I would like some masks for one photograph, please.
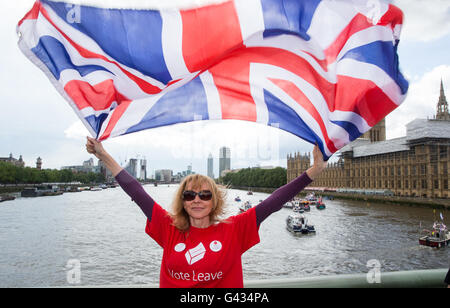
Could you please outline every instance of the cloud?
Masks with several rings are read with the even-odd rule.
[[[401,38],[403,41],[426,42],[441,38],[450,34],[450,1],[446,0],[421,1],[415,0],[394,0],[393,4],[399,7],[404,12],[404,19]]]
[[[444,85],[444,90],[449,102],[450,92],[450,65],[442,65],[437,67],[436,67],[419,78],[417,77],[410,81],[410,85],[407,97],[400,107],[399,107],[386,118],[386,128],[387,139],[405,136],[406,134],[406,129],[405,125],[416,118],[431,118],[435,115],[440,92],[440,82],[442,77]]]

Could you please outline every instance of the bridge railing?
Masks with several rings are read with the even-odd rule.
[[[331,275],[315,277],[296,278],[257,280],[248,280],[244,282],[245,288],[436,288],[445,287],[444,280],[448,269],[434,269],[430,270],[416,270],[410,271],[382,272],[378,275],[365,274]]]

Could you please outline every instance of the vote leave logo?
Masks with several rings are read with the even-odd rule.
[[[191,265],[204,258],[206,250],[203,244],[201,242],[200,244],[193,248],[187,251],[185,255],[187,261],[189,265]]]
[[[199,243],[196,247],[190,249],[185,253],[185,257],[189,265],[191,265],[199,261],[204,258],[206,253],[206,249],[203,243]],[[223,249],[222,248],[222,243],[219,241],[215,240],[210,243],[209,248],[212,252],[218,252]],[[173,248],[177,252],[181,252],[185,250],[186,246],[184,243],[179,243]]]

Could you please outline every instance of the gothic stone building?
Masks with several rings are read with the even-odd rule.
[[[437,108],[437,113],[434,119],[416,119],[406,125],[407,133],[405,137],[387,140],[385,136],[385,124],[383,120],[360,138],[342,148],[337,154],[339,158],[337,162],[329,164],[325,171],[314,182],[312,186],[324,188],[339,188],[373,190],[388,190],[399,196],[415,196],[439,198],[450,198],[448,169],[450,164],[450,116],[447,103],[441,82],[440,96]],[[287,180],[291,181],[310,166],[310,156],[297,153],[287,157]]]

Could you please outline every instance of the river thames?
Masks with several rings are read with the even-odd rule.
[[[118,187],[101,191],[87,191],[50,197],[22,198],[0,203],[0,287],[39,287],[79,285],[83,286],[114,285],[158,284],[162,249],[144,232],[146,219],[137,205]],[[342,274],[367,273],[370,269],[368,262],[375,259],[381,265],[380,272],[445,268],[450,266],[450,248],[436,249],[420,246],[418,242],[420,227],[429,228],[441,212],[448,226],[450,212],[425,208],[339,200],[325,200],[327,208],[319,211],[314,207],[304,214],[318,231],[315,235],[295,236],[287,231],[285,219],[293,210],[283,208],[264,221],[260,228],[261,242],[243,255],[244,280],[290,278]],[[237,214],[239,204],[233,201],[236,196],[241,196],[242,202],[249,200],[254,204],[268,197],[268,193],[256,193],[248,197],[245,191],[227,190],[228,215]],[[177,185],[155,187],[148,184],[144,189],[159,203],[168,210]],[[75,281],[71,275],[74,268],[80,271]]]

